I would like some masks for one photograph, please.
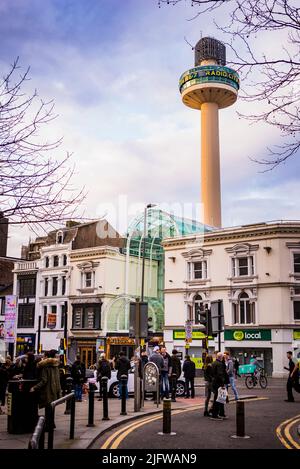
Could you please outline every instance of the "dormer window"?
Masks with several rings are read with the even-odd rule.
[[[58,231],[56,235],[56,244],[62,244],[63,242],[63,231]]]

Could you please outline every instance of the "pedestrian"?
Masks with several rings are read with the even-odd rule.
[[[239,362],[238,358],[235,357],[233,362],[234,366],[235,379],[236,378],[237,380],[237,377],[240,377],[239,370]]]
[[[61,397],[61,390],[59,372],[59,361],[56,357],[57,350],[50,350],[48,353],[48,357],[40,361],[37,365],[37,367],[40,371],[40,379],[38,383],[30,389],[30,392],[37,392],[39,404],[39,408],[45,408],[45,414],[46,420],[45,431],[49,431],[49,421],[50,413],[49,405],[54,401]]]
[[[37,365],[35,361],[34,353],[32,352],[27,352],[25,359],[25,363],[23,373],[22,375],[23,379],[34,380],[37,378]]]
[[[102,399],[102,383],[101,378],[103,377],[107,377],[109,381],[111,377],[111,368],[110,363],[106,358],[106,357],[105,353],[101,353],[99,363],[98,361],[97,374],[97,382],[99,382],[99,399],[97,400],[101,401]]]
[[[239,398],[235,382],[234,371],[234,364],[229,352],[225,350],[224,354],[226,367],[226,371],[229,381],[229,383],[234,394],[235,400],[238,400]]]
[[[298,373],[295,372],[295,371],[297,360],[293,359],[293,354],[290,350],[287,353],[287,358],[289,361],[289,367],[284,367],[284,369],[288,370],[289,374],[286,387],[287,391],[287,397],[286,402],[294,402],[293,389],[294,386],[296,390],[299,389],[299,378]]]
[[[204,415],[205,417],[211,415],[212,411],[208,409],[209,404],[212,392],[212,388],[213,372],[212,367],[213,359],[212,355],[208,354],[205,359],[204,370],[205,390],[205,398],[206,396]]]
[[[76,359],[73,364],[71,370],[71,375],[73,379],[74,388],[75,394],[75,398],[76,402],[82,402],[82,399],[83,385],[86,380],[85,373],[86,375],[86,369],[85,365],[80,359],[80,354],[76,354]]]
[[[154,346],[153,351],[149,359],[149,362],[155,363],[158,369],[159,375],[158,380],[159,378],[159,383],[161,383],[161,372],[164,366],[164,360],[161,354],[160,353],[160,347],[158,346]],[[157,401],[159,398],[156,391],[153,392],[153,397],[154,403],[157,403]]]
[[[212,389],[214,394],[214,398],[212,411],[212,415],[211,419],[216,420],[222,420],[226,418],[225,413],[224,404],[217,402],[219,388],[225,388],[226,382],[226,368],[223,359],[223,353],[218,351],[216,360],[212,364]]]
[[[148,357],[147,351],[145,350],[144,349],[141,353],[141,357],[142,367],[143,369],[144,367],[149,360]]]
[[[195,376],[195,364],[191,359],[189,355],[187,355],[183,364],[183,370],[185,381],[185,393],[186,393],[185,397],[186,399],[190,397],[190,393],[189,388],[191,388],[191,398],[194,398],[195,396],[194,380]]]
[[[165,347],[162,347],[160,351],[164,363],[162,368],[161,371],[161,394],[162,400],[164,397],[169,398],[170,387],[169,382],[169,376],[171,368],[171,358],[167,351]]]
[[[117,360],[116,361],[115,368],[117,371],[117,378],[119,382],[119,399],[123,398],[122,397],[122,384],[121,379],[122,375],[126,375],[127,377],[127,384],[128,382],[128,373],[131,368],[130,360],[126,357],[124,352],[122,351],[121,351]],[[128,397],[128,387],[126,383],[126,400]]]
[[[181,363],[179,358],[178,357],[178,353],[176,349],[172,349],[171,364],[171,384],[172,394],[175,400],[176,395],[177,385],[177,381],[179,378],[181,374]]]
[[[5,407],[5,401],[7,385],[9,380],[9,374],[10,362],[11,361],[7,360],[5,362],[0,364],[0,415],[5,413],[4,411],[1,407]]]

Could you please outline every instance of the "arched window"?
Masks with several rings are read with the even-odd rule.
[[[196,295],[194,298],[194,323],[196,324],[200,324],[200,313],[204,311],[207,306],[207,304],[203,299],[201,295]]]
[[[242,292],[239,296],[238,303],[233,305],[233,308],[234,324],[254,324],[255,322],[255,303],[250,303],[250,299],[248,294],[246,292]]]

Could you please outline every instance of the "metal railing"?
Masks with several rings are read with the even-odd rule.
[[[44,445],[45,427],[45,418],[44,416],[40,416],[38,422],[32,435],[28,445],[28,449],[44,449]]]
[[[71,393],[52,402],[48,405],[46,411],[48,419],[48,449],[53,449],[54,437],[54,432],[55,424],[54,426],[55,409],[57,406],[69,400],[71,400],[70,426],[69,439],[74,439],[75,419],[75,395],[73,390]]]

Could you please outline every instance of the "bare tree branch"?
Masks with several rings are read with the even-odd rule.
[[[36,91],[28,97],[22,90],[28,78],[29,69],[19,75],[18,58],[12,65],[10,70],[0,83],[0,212],[9,219],[9,224],[27,224],[35,231],[42,225],[46,223],[60,223],[71,218],[79,217],[78,209],[86,194],[84,188],[80,190],[74,190],[71,184],[75,169],[70,164],[71,155],[68,153],[61,161],[52,156],[61,144],[62,138],[51,142],[41,142],[42,129],[57,117],[53,112],[54,106],[53,102],[45,102],[39,99]]]

